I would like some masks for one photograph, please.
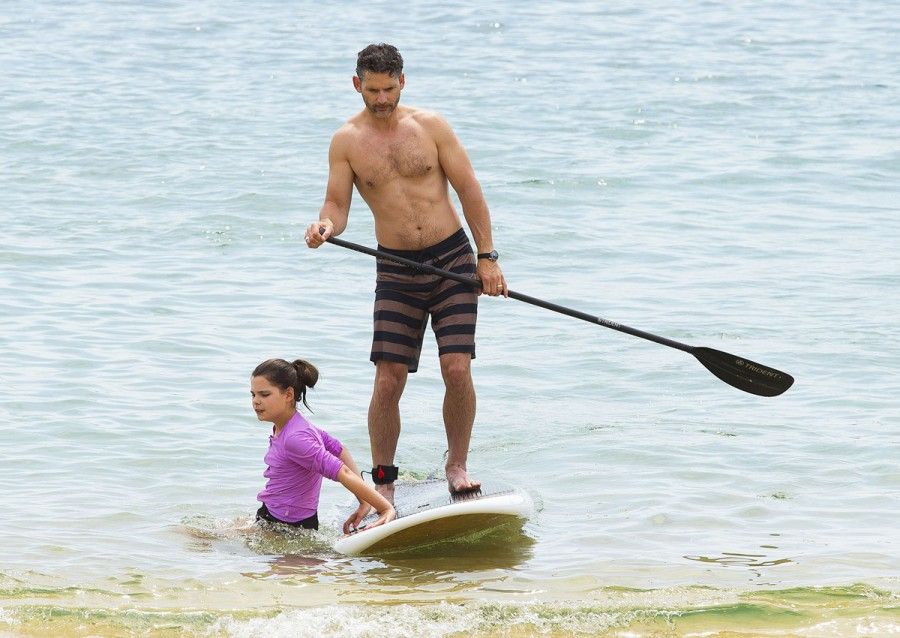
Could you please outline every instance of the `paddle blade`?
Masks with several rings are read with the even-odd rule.
[[[794,381],[793,376],[775,369],[722,351],[704,347],[694,347],[690,351],[710,372],[723,381],[739,389],[752,394],[769,397],[778,396],[790,388]]]

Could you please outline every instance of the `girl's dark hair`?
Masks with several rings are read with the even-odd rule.
[[[397,48],[389,44],[381,43],[379,44],[370,44],[358,53],[356,72],[358,78],[363,79],[366,71],[374,73],[386,73],[393,77],[399,77],[403,70],[403,60]]]
[[[302,401],[306,408],[310,409],[306,399],[306,392],[308,388],[313,388],[317,382],[319,373],[315,366],[305,360],[299,359],[295,360],[291,363],[283,359],[270,359],[258,365],[252,373],[252,377],[262,376],[285,392],[289,388],[294,388],[295,402]]]

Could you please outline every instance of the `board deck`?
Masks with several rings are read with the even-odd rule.
[[[335,542],[334,547],[338,552],[349,555],[394,553],[411,551],[444,543],[453,543],[475,538],[498,528],[516,524],[520,527],[533,511],[533,503],[527,492],[499,482],[487,482],[478,493],[449,494],[445,479],[430,479],[422,482],[399,481],[395,483],[394,502],[398,517],[389,523],[370,529],[364,528]],[[377,519],[372,513],[363,521],[363,525]]]

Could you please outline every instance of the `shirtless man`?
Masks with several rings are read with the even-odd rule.
[[[482,283],[481,292],[493,296],[508,294],[493,244],[489,210],[465,150],[445,120],[437,114],[398,104],[405,81],[402,59],[395,46],[374,43],[359,52],[354,87],[362,96],[365,108],[346,122],[334,135],[329,150],[329,178],[320,217],[306,229],[306,244],[317,249],[329,237],[339,235],[346,229],[354,184],[374,215],[376,238],[382,250],[463,274],[475,274]],[[440,365],[445,388],[443,415],[449,449],[445,469],[450,492],[476,491],[481,485],[467,474],[466,463],[477,401],[471,375],[478,290],[460,283],[421,273],[379,258],[376,288],[374,337],[371,358],[376,366],[373,394],[367,414],[376,489],[392,500],[397,469],[393,464],[400,431],[399,403],[409,372],[415,372],[429,315],[438,343]],[[449,197],[448,183],[455,189],[477,248],[477,259]]]

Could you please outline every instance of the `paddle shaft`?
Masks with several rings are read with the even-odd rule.
[[[768,397],[780,395],[793,385],[794,379],[789,374],[762,364],[725,352],[705,347],[692,346],[564,306],[510,290],[506,292],[511,298],[624,333],[691,354],[708,370],[719,379],[736,388],[755,395]],[[481,288],[481,282],[476,278],[455,273],[379,250],[370,248],[330,236],[326,241],[339,246],[404,265],[414,270],[452,280],[477,288]]]
[[[686,352],[693,354],[694,347],[638,329],[612,321],[574,309],[511,290],[507,290],[508,296],[514,299],[618,331]],[[478,279],[451,272],[396,255],[343,240],[336,237],[329,237],[326,241],[336,245],[376,257],[390,260],[418,271],[457,281],[480,289],[481,283]]]

